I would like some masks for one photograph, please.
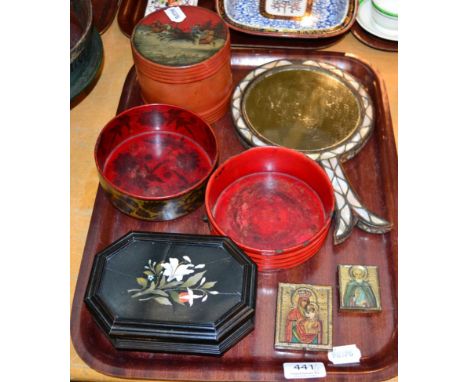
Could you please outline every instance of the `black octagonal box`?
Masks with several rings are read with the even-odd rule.
[[[254,323],[256,288],[256,266],[229,238],[220,236],[193,235],[162,233],[130,232],[96,255],[85,297],[85,301],[94,318],[116,348],[149,351],[214,355],[221,355],[253,329]]]

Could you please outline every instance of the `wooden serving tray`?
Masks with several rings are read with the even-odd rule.
[[[394,223],[393,231],[383,235],[372,235],[356,229],[345,243],[334,247],[330,232],[322,249],[306,263],[290,270],[273,273],[258,273],[256,324],[254,331],[221,357],[196,356],[116,350],[94,321],[84,303],[83,299],[95,254],[131,230],[208,234],[210,229],[203,219],[205,214],[203,207],[184,217],[170,222],[145,222],[126,216],[113,207],[99,187],[97,194],[74,297],[71,321],[71,335],[76,351],[89,366],[102,373],[118,377],[169,380],[199,380],[276,381],[283,380],[283,362],[315,361],[323,362],[327,370],[327,379],[331,381],[377,381],[394,377],[397,373],[397,243],[398,239],[397,200],[397,155],[387,97],[383,82],[370,66],[356,58],[342,53],[294,50],[237,48],[232,51],[232,69],[236,83],[254,67],[276,59],[282,58],[303,60],[309,58],[327,61],[336,65],[358,78],[367,88],[374,101],[376,116],[376,128],[370,140],[356,157],[344,164],[347,175],[364,203],[373,211]],[[333,346],[356,344],[362,353],[361,364],[334,367],[328,360],[326,352],[274,351],[275,315],[278,282],[329,285],[333,287]],[[378,265],[380,278],[382,311],[378,313],[362,313],[339,311],[337,268],[338,264]],[[220,148],[220,163],[244,149],[236,137],[230,114],[228,112],[222,119],[213,125]],[[127,75],[117,112],[142,103],[134,68]]]
[[[231,46],[235,47],[239,46],[250,47],[280,47],[286,49],[291,48],[316,49],[323,49],[336,43],[342,39],[346,33],[346,30],[336,36],[324,38],[306,39],[285,38],[269,36],[262,36],[245,33],[230,28]],[[127,37],[130,37],[135,26],[144,16],[148,0],[122,0],[118,15],[118,23],[121,30]],[[216,0],[199,0],[197,5],[212,10],[216,13]]]

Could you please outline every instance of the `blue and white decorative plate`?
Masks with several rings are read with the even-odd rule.
[[[357,0],[232,0],[217,0],[216,4],[218,13],[231,28],[247,33],[261,35],[270,35],[280,37],[311,38],[320,38],[336,36],[345,32],[352,26],[356,16]]]

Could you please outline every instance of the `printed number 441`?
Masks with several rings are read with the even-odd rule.
[[[303,364],[301,365],[297,364],[293,367],[297,370],[307,370],[308,368],[313,369],[313,365],[307,364]]]

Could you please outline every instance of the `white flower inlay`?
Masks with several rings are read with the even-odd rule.
[[[169,258],[169,263],[163,263],[162,266],[164,269],[163,275],[167,277],[167,283],[175,279],[180,282],[184,276],[189,274],[194,273],[194,269],[189,269],[194,267],[192,263],[186,264],[179,264],[179,260],[176,258]]]
[[[191,307],[195,299],[201,299],[201,303],[207,301],[209,294],[219,294],[211,289],[219,282],[217,281],[207,281],[205,274],[207,270],[197,271],[205,268],[205,264],[193,264],[191,258],[184,254],[181,259],[169,257],[168,262],[162,261],[158,263],[155,261],[148,260],[148,265],[144,265],[144,277],[137,277],[136,280],[140,287],[136,289],[129,289],[128,292],[132,294],[131,298],[138,298],[138,301],[144,301],[153,300],[161,305],[174,305],[175,302],[186,307],[185,302]],[[192,276],[185,278],[187,276],[192,274]]]

